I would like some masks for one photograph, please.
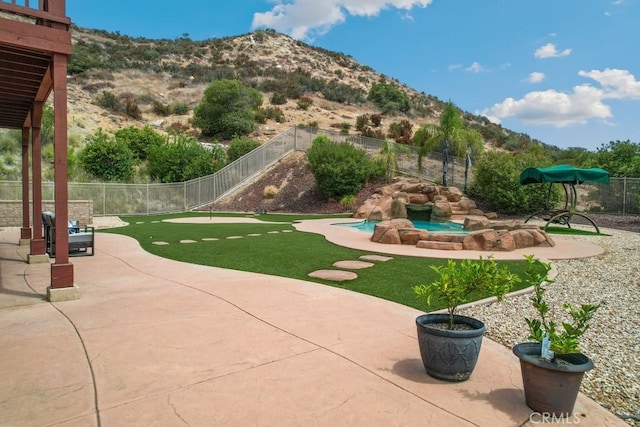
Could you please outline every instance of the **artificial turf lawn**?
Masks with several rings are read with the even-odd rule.
[[[229,224],[198,224],[158,222],[170,218],[211,215],[179,214],[123,218],[131,225],[99,231],[126,235],[136,239],[144,250],[161,257],[191,263],[292,278],[321,283],[375,296],[428,312],[446,307],[435,304],[427,308],[418,302],[412,289],[415,284],[429,283],[437,278],[429,265],[443,265],[448,260],[393,255],[391,261],[379,262],[372,268],[357,270],[358,278],[352,281],[334,282],[307,277],[310,272],[320,269],[332,269],[333,262],[347,260],[358,260],[359,256],[373,253],[351,249],[335,245],[327,241],[320,235],[296,231],[291,222],[297,219],[324,218],[328,216],[288,215],[263,215],[251,216],[264,221],[281,221],[277,224],[262,223],[254,224],[239,223]],[[509,266],[510,270],[519,275],[523,274],[527,264],[523,261],[499,261]],[[197,243],[181,244],[180,240],[193,240]],[[153,245],[158,241],[166,242],[170,245]],[[202,238],[217,238],[217,241],[203,241]],[[246,214],[228,215],[212,215],[215,216],[247,216]],[[243,236],[239,239],[225,239],[231,236]],[[485,295],[475,295],[475,299],[485,298]],[[332,217],[345,219],[345,215]],[[261,234],[251,238],[249,234]]]

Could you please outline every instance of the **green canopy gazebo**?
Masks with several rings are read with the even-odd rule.
[[[593,220],[586,215],[576,211],[577,197],[575,186],[587,182],[604,183],[609,184],[609,172],[600,168],[578,168],[568,165],[563,164],[544,168],[537,168],[531,167],[524,170],[520,176],[520,184],[549,183],[549,190],[547,194],[547,200],[546,207],[535,212],[526,219],[525,223],[534,218],[538,218],[546,221],[545,231],[551,223],[566,225],[571,228],[570,222],[573,215],[578,216],[583,218],[593,225],[599,234],[599,229]],[[551,209],[550,202],[551,190],[553,184],[561,184],[564,191],[564,209]]]

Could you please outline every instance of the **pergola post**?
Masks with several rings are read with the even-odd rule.
[[[54,124],[55,128],[54,151],[54,174],[55,180],[54,184],[55,202],[55,243],[56,247],[55,258],[55,263],[51,265],[51,284],[48,294],[49,300],[53,300],[51,290],[66,288],[73,288],[72,295],[76,296],[74,284],[73,264],[69,263],[68,246],[68,206],[67,167],[67,55],[54,53],[53,58],[52,70],[54,99]],[[64,299],[70,299],[70,295],[65,294]]]
[[[20,237],[20,245],[30,245],[32,234],[30,218],[30,197],[29,184],[30,180],[29,169],[29,149],[30,127],[22,127],[22,153],[21,151],[22,160],[22,225]]]
[[[46,253],[45,241],[43,237],[42,222],[41,214],[42,210],[42,172],[41,161],[42,157],[41,150],[41,127],[42,115],[44,103],[36,101],[33,105],[31,112],[32,156],[31,156],[33,199],[32,209],[33,237],[31,241],[29,259],[29,263],[36,263],[49,262]]]

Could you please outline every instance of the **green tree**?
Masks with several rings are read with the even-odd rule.
[[[218,80],[213,82],[206,88],[202,100],[194,110],[193,126],[201,129],[203,135],[223,139],[229,139],[236,135],[245,135],[251,132],[254,126],[254,112],[262,103],[262,95],[257,90],[245,86],[236,80]]]
[[[133,177],[134,155],[126,142],[111,137],[99,128],[97,132],[87,138],[85,147],[78,153],[78,161],[82,168],[95,178],[106,181],[128,181]]]
[[[132,151],[136,159],[144,161],[148,158],[148,153],[151,148],[152,147],[160,145],[165,142],[165,137],[161,135],[148,126],[142,128],[138,128],[134,126],[120,129],[115,132],[115,138],[126,143]]]
[[[640,177],[640,144],[629,141],[631,140],[621,141],[612,141],[607,144],[603,144],[597,150],[591,166],[596,166],[607,170],[611,176],[620,177]]]
[[[425,124],[418,130],[414,136],[414,143],[418,148],[418,168],[421,173],[423,169],[422,162],[424,157],[430,152],[442,150],[443,156],[443,176],[442,185],[447,186],[447,170],[448,156],[451,154],[458,157],[463,157],[467,156],[474,157],[482,153],[484,146],[482,136],[476,131],[467,127],[463,121],[459,110],[453,103],[449,102],[446,105],[441,115],[439,124]]]
[[[164,183],[185,181],[214,173],[223,167],[225,154],[222,149],[216,146],[210,148],[202,145],[194,139],[183,134],[178,134],[158,145],[151,147],[149,151],[149,173],[150,177]]]
[[[227,156],[228,162],[232,162],[252,151],[260,146],[260,143],[247,137],[234,137],[231,141],[227,149]]]
[[[411,109],[411,103],[409,97],[393,85],[385,83],[378,83],[373,85],[368,95],[367,99],[377,105],[384,113],[407,112]]]
[[[531,213],[546,206],[549,184],[539,184],[521,185],[519,179],[521,172],[528,167],[543,167],[551,165],[551,159],[545,155],[541,149],[533,148],[519,155],[496,151],[487,151],[476,162],[473,169],[474,181],[469,190],[469,195],[479,202],[485,205],[490,209],[506,214],[518,215]],[[552,189],[549,202],[553,207],[561,198],[561,186],[555,185]]]
[[[345,195],[357,194],[369,177],[372,169],[372,165],[364,150],[358,149],[346,142],[338,143],[331,141],[326,135],[320,135],[313,140],[311,148],[307,152],[308,161],[318,187],[323,195],[339,201]]]

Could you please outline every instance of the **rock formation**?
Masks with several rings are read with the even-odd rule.
[[[403,180],[381,188],[357,210],[353,217],[381,221],[375,227],[371,240],[376,243],[413,245],[419,248],[452,250],[509,251],[530,247],[552,247],[556,244],[547,233],[535,225],[525,224],[521,221],[498,221],[495,213],[486,214],[477,208],[475,203],[455,187],[443,187],[414,180]],[[463,229],[469,233],[464,234],[431,233],[426,230],[416,229],[409,218],[412,214],[421,218],[427,217],[434,222],[452,220],[463,220]]]

